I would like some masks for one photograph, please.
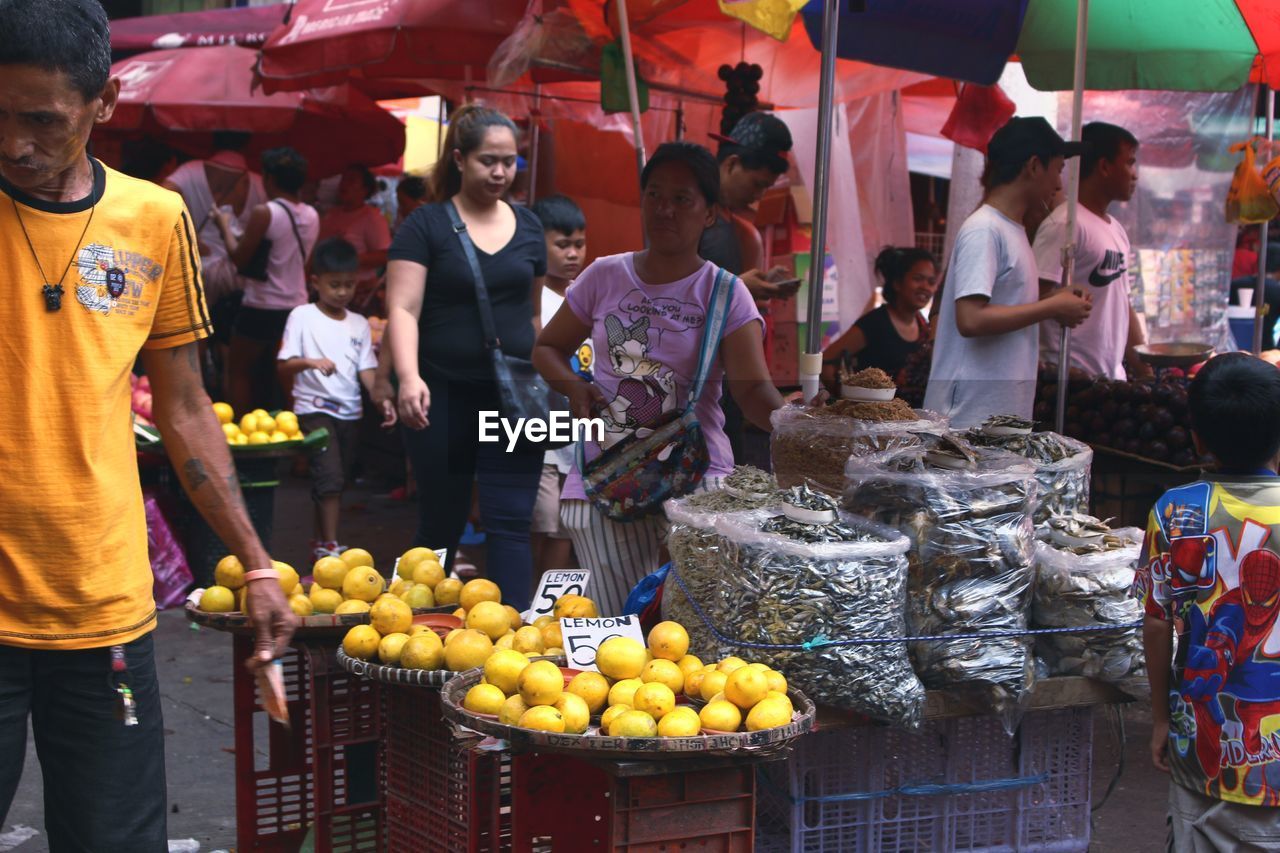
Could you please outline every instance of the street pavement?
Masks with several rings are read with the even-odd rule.
[[[234,801],[235,797],[231,644],[229,635],[189,625],[179,610],[162,613],[156,635],[157,663],[163,699],[169,802],[169,833],[172,851],[230,851],[235,849]],[[1143,853],[1164,850],[1167,777],[1152,768],[1146,746],[1150,730],[1149,710],[1134,704],[1123,711],[1127,740],[1123,750],[1118,749],[1117,733],[1105,714],[1095,714],[1094,801],[1098,801],[1113,777],[1117,756],[1124,755],[1125,769],[1113,794],[1095,815],[1093,853]],[[409,544],[416,521],[416,505],[391,502],[365,488],[355,488],[347,497],[343,521],[343,543],[368,548],[384,571]],[[48,850],[44,832],[40,774],[33,743],[29,736],[23,781],[0,831],[0,852],[35,853]],[[304,569],[311,522],[311,505],[305,480],[287,479],[277,493],[273,555]]]

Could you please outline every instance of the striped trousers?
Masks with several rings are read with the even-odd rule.
[[[669,524],[664,514],[659,514],[628,522],[618,522],[606,517],[585,500],[562,500],[561,505],[561,521],[572,542],[579,566],[592,572],[587,593],[597,604],[601,616],[621,615],[626,600],[634,586],[662,565]],[[703,479],[696,491],[700,492],[719,488],[723,477],[709,477]]]

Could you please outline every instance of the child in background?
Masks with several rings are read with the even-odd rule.
[[[1273,720],[1280,710],[1280,481],[1275,474],[1280,457],[1280,370],[1242,352],[1212,358],[1192,383],[1189,402],[1197,449],[1210,451],[1220,463],[1217,474],[1165,493],[1153,508],[1134,591],[1145,605],[1144,638],[1152,703],[1153,730],[1150,748],[1155,767],[1172,774],[1169,798],[1171,838],[1169,850],[1179,853],[1210,850],[1280,850],[1280,740]],[[1175,659],[1173,636],[1180,633]]]
[[[539,326],[545,326],[555,314],[564,300],[565,293],[583,267],[586,243],[584,214],[573,201],[561,194],[538,200],[531,208],[541,221],[546,241],[548,264],[544,287],[541,292]],[[545,570],[573,568],[572,541],[560,521],[560,495],[565,477],[573,465],[574,452],[572,446],[546,452],[531,528],[534,561],[534,586]],[[588,339],[573,360],[574,369],[590,380],[591,345]]]
[[[337,555],[342,549],[337,540],[341,495],[352,470],[362,412],[361,384],[372,394],[376,364],[368,319],[346,309],[356,291],[360,265],[357,249],[343,238],[328,238],[317,245],[312,253],[310,282],[318,301],[294,308],[288,317],[278,358],[278,371],[282,386],[293,389],[294,409],[306,433],[324,427],[330,433],[327,448],[311,457],[312,493],[315,506],[315,539],[312,543],[313,559]],[[394,421],[394,409],[388,399],[381,404],[385,420]]]

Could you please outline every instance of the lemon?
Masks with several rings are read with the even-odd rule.
[[[300,581],[288,594],[292,596],[293,595],[297,595],[306,596],[308,592]]]
[[[437,558],[431,549],[419,546],[409,549],[400,555],[397,567],[397,574],[406,579],[411,579],[413,568],[422,560],[429,556],[433,559]]]
[[[403,648],[410,638],[406,633],[400,632],[385,634],[379,644],[377,652],[379,660],[386,665],[399,665]]]
[[[508,616],[509,622],[509,626],[512,631],[517,631],[524,625],[522,615],[512,605],[503,605],[504,609]]]
[[[276,420],[271,416],[265,412],[257,415],[256,425],[258,430],[269,435],[277,430]]]
[[[402,597],[410,589],[414,586],[413,581],[406,581],[402,579],[396,579],[388,588],[389,593],[398,597]]]
[[[788,685],[786,678],[780,672],[771,669],[764,672],[768,682],[770,691],[775,691],[784,695],[787,693]]]
[[[598,713],[606,704],[610,691],[610,685],[606,678],[597,672],[583,671],[574,676],[565,689],[566,692],[576,695],[583,699],[591,714]]]
[[[551,621],[542,627],[541,632],[541,637],[544,649],[562,647],[563,641],[561,627],[559,621]]]
[[[553,706],[561,715],[564,721],[564,732],[572,734],[581,734],[585,732],[590,722],[590,711],[585,701],[575,694],[566,692],[561,694]]]
[[[403,592],[400,597],[411,609],[423,609],[432,608],[436,605],[431,590],[428,586],[421,584],[415,584]]]
[[[496,583],[484,578],[477,578],[467,582],[461,589],[459,597],[459,605],[468,611],[481,601],[489,601],[501,603],[501,592]]]
[[[493,640],[497,640],[510,630],[510,623],[508,615],[501,604],[493,601],[483,600],[468,610],[465,622],[467,628],[473,628],[483,631]]]
[[[701,698],[700,687],[703,680],[708,673],[716,670],[713,665],[685,674],[685,695],[691,698]]]
[[[401,650],[399,663],[401,667],[408,669],[441,670],[444,660],[445,650],[439,637],[433,632],[427,631],[410,637]]]
[[[275,424],[277,429],[291,436],[300,432],[300,426],[298,418],[292,411],[281,411],[275,418]]]
[[[259,431],[249,432],[248,435],[247,444],[252,445],[265,445],[271,443],[270,434]]]
[[[514,634],[509,632],[494,642],[495,649],[509,650],[513,650],[513,646]]]
[[[594,618],[599,615],[597,606],[593,600],[584,596],[576,594],[563,595],[556,600],[553,609],[554,619],[569,618]]]
[[[647,663],[642,670],[640,676],[641,681],[645,683],[655,682],[664,684],[674,693],[678,693],[684,690],[684,677],[677,665],[669,660],[659,658]]]
[[[235,436],[235,443],[237,446],[244,445],[248,444],[248,438],[244,433],[240,433]]]
[[[765,697],[769,690],[768,680],[762,671],[747,666],[738,669],[729,674],[724,686],[725,697],[744,711],[752,708]]]
[[[214,572],[214,579],[216,584],[231,590],[239,589],[245,585],[245,570],[238,558],[234,555],[227,555],[216,564]]]
[[[703,707],[699,715],[702,726],[707,729],[725,732],[732,732],[737,731],[742,721],[741,710],[735,705],[725,700],[711,701]]]
[[[658,722],[658,735],[662,737],[689,737],[698,735],[701,730],[701,721],[696,711],[688,706],[680,706],[672,710],[661,718]]]
[[[236,608],[236,600],[234,592],[226,587],[218,585],[214,585],[205,589],[201,596],[199,605],[200,609],[209,612],[233,612]]]
[[[416,636],[423,633],[435,633],[430,627],[420,624],[414,624],[408,633],[410,637]]]
[[[664,684],[657,682],[643,684],[633,695],[632,705],[636,710],[645,711],[658,722],[675,707],[675,693]]]
[[[350,569],[343,580],[342,593],[345,598],[372,602],[382,594],[384,586],[384,579],[375,569],[369,566],[358,566]]]
[[[648,636],[648,646],[655,658],[664,659],[674,662],[679,660],[687,654],[690,640],[686,629],[678,623],[671,621],[663,621],[654,626]]]
[[[553,647],[545,650],[543,654],[546,656],[558,657],[562,658],[565,657],[565,652],[563,648],[557,647]]]
[[[517,682],[520,675],[530,664],[529,658],[519,652],[508,649],[495,651],[484,663],[484,677],[488,683],[497,687],[506,695],[514,694],[517,690]]]
[[[447,632],[444,638],[444,644],[447,646],[454,637],[462,633],[464,629],[460,628],[455,628]]]
[[[350,568],[362,567],[368,567],[373,568],[375,565],[372,555],[367,550],[359,548],[350,548],[343,551],[339,556]]]
[[[336,557],[326,556],[317,560],[313,566],[312,573],[315,582],[321,586],[328,589],[340,590],[344,579],[350,568],[345,562]]]
[[[766,698],[757,703],[746,716],[745,726],[747,731],[757,731],[779,727],[790,723],[792,715],[792,709],[789,702],[776,698]]]
[[[338,608],[344,603],[341,595],[338,591],[324,588],[316,585],[311,590],[310,599],[316,613],[332,614],[338,612]]]
[[[340,603],[331,611],[336,614],[350,614],[367,613],[371,609],[369,603],[361,600],[345,600]],[[332,592],[340,598],[342,595],[335,590],[323,590],[326,592]]]
[[[361,660],[370,660],[377,651],[382,638],[375,629],[368,625],[358,625],[351,628],[343,639],[342,648],[347,655],[353,658]]]
[[[221,426],[222,430],[228,444],[235,444],[237,436],[242,435],[237,424],[228,423]]]
[[[542,645],[542,632],[531,625],[526,625],[515,632],[511,639],[511,648],[529,655],[540,655],[546,647]]]
[[[541,630],[543,628],[554,621],[556,621],[553,616],[544,614],[536,618],[532,624],[532,626]]]
[[[243,612],[245,611],[244,602],[247,591],[247,586],[233,592],[235,594],[236,610]]]
[[[720,670],[716,670],[707,673],[703,678],[700,687],[700,695],[704,700],[711,701],[712,697],[723,691],[728,678],[727,674]]]
[[[746,668],[754,669],[763,672],[767,671],[770,668],[765,664],[757,662],[747,663]]]
[[[466,617],[467,613],[466,609],[459,607],[451,614],[456,618],[465,622]]]
[[[412,566],[410,577],[416,583],[425,585],[433,590],[445,577],[443,568],[432,553],[430,559],[423,559]]]
[[[632,678],[618,681],[610,688],[607,701],[609,705],[625,704],[631,707],[636,691],[644,684],[640,680]]]
[[[597,649],[596,665],[600,672],[608,677],[616,679],[631,679],[639,676],[645,664],[645,648],[634,639],[619,636],[607,639]]]
[[[477,684],[469,689],[464,698],[463,707],[468,710],[478,714],[497,715],[507,698],[502,691],[492,684]]]
[[[746,661],[736,656],[731,656],[722,660],[717,667],[720,671],[728,674],[739,668],[743,667],[747,665]]]
[[[778,699],[785,703],[789,711],[789,713],[794,711],[794,706],[789,697],[783,693],[771,690],[768,694],[767,692],[765,699]]]
[[[437,583],[433,591],[436,599],[437,606],[444,606],[458,604],[460,600],[460,593],[463,585],[460,579],[446,577]]]
[[[413,626],[413,616],[410,606],[393,595],[377,600],[370,609],[371,625],[382,634],[405,633]]]
[[[612,722],[618,716],[624,712],[633,710],[629,705],[621,704],[616,704],[609,707],[601,716],[600,731],[606,735]]]
[[[705,664],[696,656],[687,654],[679,659],[676,663],[682,674],[687,680],[690,673],[703,669]]]
[[[233,425],[234,415],[232,407],[228,404],[224,402],[213,402],[212,407],[219,424],[226,425]]]
[[[248,413],[241,418],[239,426],[242,433],[249,435],[258,431],[257,422],[257,416],[252,413]]]
[[[563,675],[558,667],[549,661],[536,661],[531,663],[519,673],[516,684],[521,696],[529,706],[546,705],[553,705],[561,697],[565,685]]]
[[[657,736],[657,725],[655,720],[648,714],[638,710],[630,710],[622,713],[612,720],[607,733],[612,737],[645,738]]]
[[[291,440],[290,435],[278,429],[270,434],[270,443],[279,443]]]
[[[287,597],[300,582],[300,578],[296,570],[290,565],[280,561],[272,560],[272,567],[279,573],[279,585]]]
[[[530,707],[520,718],[517,724],[521,728],[559,733],[566,731],[565,720],[560,711],[550,706]]]
[[[298,617],[305,617],[313,615],[314,611],[314,605],[306,596],[300,595],[291,595],[288,600],[291,609]]]
[[[445,649],[445,668],[455,672],[481,666],[494,651],[493,643],[489,636],[481,631],[468,629],[455,636]]]
[[[517,725],[523,714],[529,710],[523,699],[518,693],[507,698],[499,710],[498,714],[499,722],[508,725]]]

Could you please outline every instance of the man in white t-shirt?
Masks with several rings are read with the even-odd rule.
[[[1086,149],[1082,155],[1072,284],[1091,293],[1093,308],[1087,319],[1072,330],[1069,340],[1070,365],[1093,377],[1126,380],[1125,356],[1146,339],[1141,317],[1131,305],[1130,242],[1124,226],[1107,212],[1113,202],[1128,202],[1136,189],[1138,141],[1129,131],[1111,124],[1096,122],[1084,126],[1081,137]],[[1047,217],[1036,232],[1034,248],[1043,296],[1057,290],[1062,276],[1062,251],[1066,235],[1066,205],[1061,205]],[[1041,323],[1041,354],[1044,361],[1057,365],[1061,339],[1061,325],[1053,320]],[[1151,369],[1136,358],[1128,358],[1131,371],[1145,376]]]
[[[1064,157],[1078,155],[1080,143],[1066,143],[1042,117],[1015,117],[994,134],[989,144],[983,180],[985,201],[961,226],[953,248],[943,289],[925,408],[949,416],[953,426],[964,429],[979,424],[995,413],[1032,418],[1039,353],[1038,324],[1050,318],[1074,327],[1087,317],[1091,308],[1088,294],[1070,288],[1040,299],[1035,258],[1023,227],[1023,216],[1032,205],[1045,205],[1060,188]]]

